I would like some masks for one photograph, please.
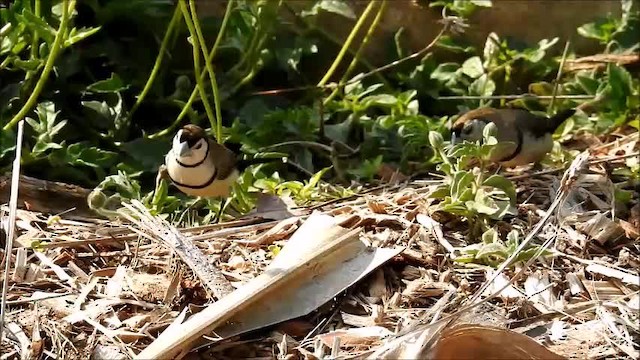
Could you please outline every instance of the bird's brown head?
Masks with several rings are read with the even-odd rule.
[[[173,154],[178,158],[178,160],[185,164],[197,163],[202,160],[208,155],[209,147],[207,140],[207,136],[205,132],[201,127],[192,124],[188,124],[178,131],[173,140],[172,149]]]
[[[206,138],[206,132],[200,127],[196,125],[192,124],[188,124],[183,127],[178,133],[180,136],[180,142],[186,142],[190,148],[194,146],[199,141]]]
[[[452,135],[452,142],[455,143],[465,140],[472,141],[477,141],[482,139],[483,135],[483,130],[487,123],[491,121],[490,118],[494,113],[495,110],[491,108],[482,108],[469,111],[458,118],[451,127]]]

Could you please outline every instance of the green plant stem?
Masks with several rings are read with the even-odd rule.
[[[547,113],[550,114],[553,109],[555,102],[562,74],[568,51],[570,45],[570,41],[566,41],[561,60],[556,77],[554,85],[552,92],[552,97],[550,102],[548,106]]]
[[[38,31],[34,29],[33,33],[33,37],[30,51],[31,53],[31,59],[33,59],[37,58],[38,54],[38,50],[39,36]],[[35,16],[39,18],[41,15],[41,1],[39,0],[35,0],[34,8],[34,12]],[[28,76],[30,75],[29,73]]]
[[[375,1],[371,0],[352,29],[351,33],[349,34],[336,58],[323,78],[318,82],[317,86],[324,86],[332,76],[342,61],[348,49],[363,25],[367,17],[369,16],[375,5]]]
[[[8,56],[8,57],[5,58],[2,62],[1,64],[0,62],[0,70],[1,70],[7,66],[11,61],[12,58]]]
[[[156,138],[165,136],[174,130],[188,113],[198,93],[198,87],[196,86],[174,122],[167,128],[149,136],[149,138]],[[221,26],[215,43],[208,56],[207,62],[213,61],[215,55],[225,31],[233,6],[234,0],[228,0],[227,6]],[[201,81],[204,81],[206,74],[206,70],[203,70],[200,74]]]
[[[161,67],[164,56],[167,51],[169,40],[174,29],[180,18],[181,12],[179,6],[176,6],[172,17],[170,21],[163,39],[153,67],[148,79],[143,89],[137,98],[135,103],[131,109],[129,116],[132,117],[133,114],[144,100],[150,90],[153,83],[154,82]]]
[[[188,28],[192,44],[193,52],[193,57],[195,76],[197,83],[197,87],[208,117],[211,124],[214,124],[214,114],[206,95],[204,83],[202,77],[198,76],[201,72],[200,61],[200,47],[198,37],[188,9],[185,1],[179,1],[179,5]]]
[[[207,61],[207,54],[209,53],[207,49],[205,39],[202,32],[197,15],[194,0],[189,0],[189,6],[191,11],[191,15],[198,38],[202,55],[205,60],[205,67],[208,73],[213,91],[215,111],[216,119],[210,119],[212,129],[215,128],[216,138],[219,144],[223,142],[222,133],[222,123],[219,93],[215,73],[210,61]]]
[[[353,71],[357,65],[364,49],[367,45],[379,23],[385,10],[387,6],[387,0],[383,0],[374,19],[373,20],[359,47],[347,69],[343,75],[339,83],[341,84],[345,83],[350,75]],[[335,88],[329,96],[323,101],[323,105],[326,105],[341,91],[342,87],[340,86]]]
[[[56,59],[59,53],[62,48],[63,40],[66,34],[66,30],[69,22],[70,16],[75,7],[75,0],[70,1],[66,0],[63,0],[63,10],[60,24],[53,42],[51,46],[51,50],[41,74],[31,94],[24,105],[18,112],[3,128],[4,131],[8,131],[30,111],[32,110],[36,103],[39,95],[42,91],[48,79],[49,74],[53,68]]]

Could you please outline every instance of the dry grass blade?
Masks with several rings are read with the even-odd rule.
[[[16,144],[16,156],[13,164],[12,173],[12,185],[11,189],[9,221],[8,231],[6,237],[6,245],[4,255],[5,263],[1,302],[0,307],[0,346],[2,346],[3,331],[4,327],[6,306],[10,270],[11,257],[13,245],[13,240],[15,236],[15,229],[17,209],[19,183],[22,146],[22,142],[24,130],[24,119],[18,123],[18,128]],[[4,221],[0,220],[0,227],[4,227]]]
[[[219,300],[234,290],[231,283],[225,278],[223,274],[212,266],[202,252],[193,244],[191,240],[166,221],[156,216],[151,215],[144,205],[138,201],[134,201],[130,204],[123,204],[131,213],[130,215],[123,211],[122,215],[140,228],[153,235],[152,240],[157,240],[173,249],[185,263],[189,266],[202,282],[206,289],[211,293]],[[150,236],[132,227],[133,231],[139,232],[143,236],[150,237]]]

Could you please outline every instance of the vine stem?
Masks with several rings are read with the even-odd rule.
[[[209,119],[213,130],[214,127],[218,144],[223,142],[222,131],[222,123],[219,93],[216,77],[211,62],[207,58],[208,51],[206,45],[205,39],[202,32],[197,15],[194,0],[189,0],[189,6],[191,11],[191,15],[198,38],[203,57],[205,60],[205,67],[209,75],[214,97],[215,119]]]
[[[60,24],[53,42],[46,63],[34,88],[26,102],[14,117],[3,127],[3,131],[8,131],[19,121],[27,115],[33,108],[48,79],[49,74],[53,68],[56,59],[62,47],[63,39],[67,34],[67,29],[70,17],[70,13],[72,13],[75,8],[75,1],[63,0],[63,10]]]
[[[137,98],[135,103],[130,111],[129,116],[131,117],[143,101],[146,96],[150,90],[152,85],[156,78],[161,66],[166,52],[168,47],[169,40],[180,17],[181,12],[179,7],[176,7],[165,34],[160,47],[158,55],[156,58],[154,65],[147,81],[143,89]]]
[[[373,20],[359,47],[347,69],[341,78],[340,83],[345,83],[350,75],[353,71],[360,60],[363,51],[366,46],[371,38],[381,19],[384,12],[385,12],[387,5],[387,0],[383,0],[379,8],[375,18]],[[336,87],[328,97],[323,101],[323,105],[327,105],[339,92],[342,87]]]
[[[324,77],[318,82],[317,86],[321,87],[325,85],[331,77],[338,67],[351,44],[355,38],[356,35],[373,9],[376,1],[370,1],[366,8],[363,12],[345,41],[340,51]]]
[[[188,113],[198,93],[198,87],[196,86],[174,122],[167,128],[149,136],[151,139],[165,136],[174,130]],[[227,26],[228,21],[233,7],[234,0],[228,0],[227,6],[216,41],[208,56],[207,61],[211,62],[214,58]],[[203,82],[206,75],[206,70],[203,70],[200,74],[201,81]]]
[[[185,1],[179,1],[179,5],[184,19],[189,31],[193,50],[193,57],[195,76],[197,83],[197,88],[203,103],[207,116],[213,125],[214,116],[213,111],[209,103],[206,95],[203,81],[203,77],[197,75],[201,73],[200,60],[200,50],[199,39],[197,34]]]

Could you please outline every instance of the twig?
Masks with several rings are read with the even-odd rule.
[[[615,140],[598,146],[594,148],[593,149],[594,153],[601,150],[615,145],[616,146],[620,146],[620,144],[627,141],[633,137],[637,137],[639,136],[638,132],[634,132],[636,133],[629,134],[621,137]]]
[[[470,95],[466,96],[442,96],[435,98],[438,100],[500,100],[504,99],[508,100],[521,99],[540,99],[542,100],[553,99],[553,96],[547,95],[520,94],[522,95],[503,95],[481,96],[474,96]],[[594,95],[558,95],[554,97],[557,99],[569,99],[582,100],[593,99],[597,97]]]
[[[554,168],[556,169],[551,169],[538,172],[534,173],[528,173],[520,175],[515,175],[507,177],[507,179],[512,180],[519,180],[526,179],[530,177],[534,177],[536,176],[553,174],[561,171],[565,169],[559,168]]]
[[[557,93],[560,83],[560,79],[562,75],[564,63],[565,63],[568,51],[570,45],[570,41],[566,41],[565,46],[560,64],[558,70],[553,89],[552,93],[552,97],[547,110],[547,113],[550,114],[553,109],[557,97]]]
[[[365,78],[377,73],[381,72],[396,66],[409,60],[414,59],[421,56],[425,54],[433,48],[444,34],[449,30],[449,26],[448,21],[436,36],[426,47],[419,51],[401,59],[395,61],[391,63],[375,69],[361,75],[355,77],[344,85],[346,86],[358,82]]]
[[[287,141],[267,146],[262,149],[266,151],[269,150],[273,150],[273,149],[290,145],[299,145],[309,147],[314,147],[329,153],[334,150],[329,146],[321,143],[310,141]]]
[[[640,156],[640,152],[637,152],[633,153],[621,155],[597,159],[595,159],[589,162],[591,164],[596,164],[604,162],[608,162],[626,159]]]
[[[0,347],[1,345],[4,326],[9,276],[10,271],[11,256],[15,234],[15,227],[16,221],[19,186],[22,144],[24,129],[24,120],[20,120],[18,126],[16,144],[16,154],[13,165],[12,172],[12,183],[10,199],[9,224],[9,228],[6,235],[5,258],[4,276],[3,281],[2,296],[0,304]],[[3,221],[0,226],[5,223]],[[67,5],[65,1],[64,5]]]

